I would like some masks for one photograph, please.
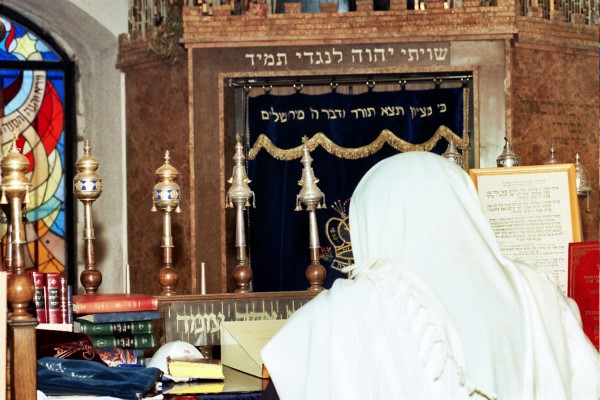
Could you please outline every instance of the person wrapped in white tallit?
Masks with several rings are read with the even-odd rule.
[[[515,399],[598,399],[598,353],[581,329],[578,311],[542,271],[503,258],[491,226],[483,213],[472,180],[462,169],[440,156],[425,151],[397,154],[378,163],[363,178],[353,194],[350,205],[350,231],[355,264],[348,268],[349,279],[336,279],[331,289],[321,293],[294,314],[261,352],[280,399],[455,399],[464,398]]]

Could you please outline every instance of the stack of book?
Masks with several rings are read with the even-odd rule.
[[[33,303],[35,314],[39,322],[38,329],[66,330],[72,331],[71,290],[71,286],[67,284],[67,280],[64,274],[55,272],[50,273],[46,273],[39,271],[29,271],[34,283],[35,289]]]
[[[75,331],[90,335],[93,341],[93,346],[108,365],[129,364],[145,364],[144,351],[157,347],[157,339],[154,331],[153,322],[159,319],[158,299],[154,296],[139,294],[88,294],[73,296],[73,312],[75,316]]]

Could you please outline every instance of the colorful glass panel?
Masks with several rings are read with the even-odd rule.
[[[65,179],[65,120],[64,116],[65,100],[65,72],[56,66],[56,62],[61,60],[60,55],[36,35],[25,27],[7,18],[0,16],[0,60],[3,66],[10,65],[10,68],[0,68],[0,110],[2,155],[7,153],[13,137],[17,134],[17,146],[31,163],[27,176],[31,182],[30,199],[24,212],[27,249],[25,264],[27,268],[35,268],[44,272],[64,272],[66,262]],[[5,244],[7,227],[4,217],[0,232]],[[31,69],[31,61],[42,62]]]

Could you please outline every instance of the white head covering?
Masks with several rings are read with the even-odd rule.
[[[424,152],[398,154],[380,162],[365,175],[354,192],[350,206],[350,230],[355,263],[348,271],[354,280],[338,279],[330,291],[320,295],[296,313],[263,351],[263,357],[281,398],[462,398],[478,394],[493,398],[531,399],[544,398],[598,398],[598,374],[597,353],[582,331],[558,288],[539,272],[530,268],[517,266],[503,257],[489,223],[482,212],[472,181],[463,170],[440,156]]]

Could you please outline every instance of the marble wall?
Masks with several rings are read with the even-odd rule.
[[[598,189],[599,145],[598,138],[599,130],[598,61],[597,54],[586,52],[572,52],[559,51],[555,48],[542,48],[518,46],[514,48],[512,80],[512,104],[513,148],[521,157],[522,165],[544,164],[550,157],[550,147],[554,141],[556,149],[556,158],[563,163],[574,163],[576,152],[580,155],[582,163],[591,176],[593,190],[590,197],[590,213],[585,212],[586,198],[579,198],[581,213],[583,240],[598,240],[598,230],[599,194]]]
[[[163,158],[166,150],[170,152],[170,164],[179,171],[178,183],[182,191],[181,213],[172,213],[173,263],[179,274],[179,281],[176,290],[179,295],[192,293],[192,278],[189,272],[190,231],[189,227],[190,209],[190,174],[188,136],[188,110],[187,63],[184,58],[173,65],[170,60],[162,61],[149,61],[140,68],[128,70],[126,75],[127,115],[127,199],[129,256],[131,283],[131,291],[154,294],[161,294],[162,288],[158,282],[157,272],[163,265],[163,251],[161,247],[163,230],[163,217],[160,212],[151,212],[152,202],[152,189],[156,183],[155,172],[164,162]]]

